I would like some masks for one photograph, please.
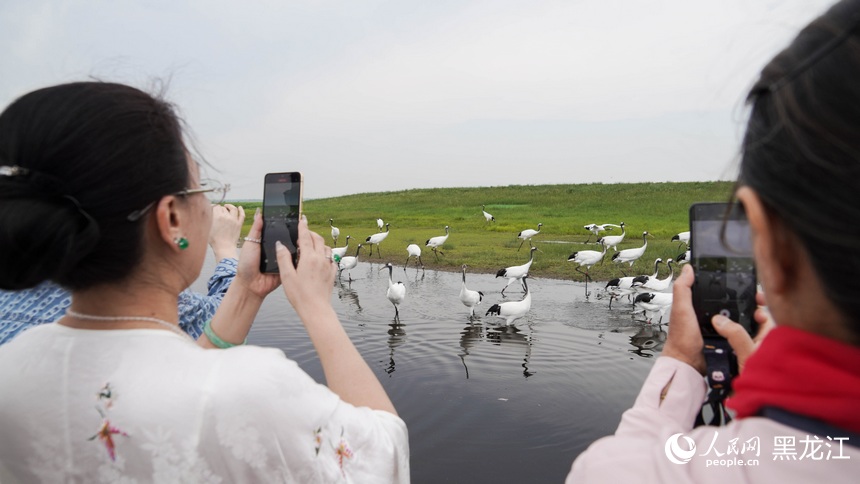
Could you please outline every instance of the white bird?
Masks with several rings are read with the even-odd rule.
[[[539,234],[543,223],[538,223],[537,230],[531,229],[527,229],[522,231],[518,234],[517,238],[522,240],[521,244],[518,248],[518,252],[527,239],[532,247],[531,238]]]
[[[576,271],[586,275],[585,279],[586,285],[585,290],[587,299],[589,296],[588,288],[587,286],[590,279],[589,271],[591,267],[599,262],[602,263],[606,253],[607,248],[604,244],[602,252],[591,250],[583,250],[575,252],[569,256],[568,260],[579,264],[579,266],[575,268]],[[586,267],[586,271],[582,272],[581,267]]]
[[[635,276],[627,276],[620,278],[616,278],[609,281],[605,287],[610,296],[609,308],[610,310],[613,299],[619,299],[623,296],[628,296],[628,299],[635,292],[632,288],[632,283]]]
[[[385,226],[385,224],[381,218],[378,218],[377,221],[378,231],[381,232]]]
[[[685,231],[677,234],[673,236],[671,240],[674,241],[678,241],[683,243],[689,246],[690,238],[690,231]]]
[[[527,276],[526,274],[522,279],[525,292],[524,298],[519,301],[511,301],[494,304],[489,309],[485,315],[495,315],[506,319],[506,325],[511,325],[516,320],[526,315],[530,309],[531,305],[531,295],[526,282]]]
[[[652,321],[654,314],[659,313],[660,317],[658,324],[662,324],[662,320],[667,311],[671,308],[673,300],[673,293],[645,293],[635,296],[634,305],[638,305],[644,312],[646,318],[649,323]]]
[[[662,259],[658,258],[655,261],[654,271],[653,275],[629,276],[614,279],[609,281],[606,286],[606,290],[610,295],[609,310],[611,306],[613,299],[618,299],[626,295],[630,301],[631,300],[630,296],[636,294],[636,290],[633,286],[635,280],[639,278],[656,278],[659,273],[659,264],[662,263]]]
[[[334,226],[333,223],[333,219],[330,218],[331,231],[331,235],[333,240],[333,245],[336,245],[337,243],[340,232],[339,228]]]
[[[622,234],[618,236],[604,236],[597,240],[602,243],[607,247],[612,247],[617,253],[617,247],[624,239],[626,234],[625,223],[621,222],[619,226],[622,230]]]
[[[341,259],[345,256],[349,246],[349,241],[352,236],[348,235],[346,237],[346,245],[342,247],[337,247],[332,249],[332,259],[336,262]]]
[[[657,258],[654,262],[654,271],[653,275],[641,275],[633,277],[632,288],[638,293],[649,291],[642,291],[636,289],[641,286],[651,279],[656,279],[659,274],[659,264],[663,263],[662,258]]]
[[[482,205],[482,213],[487,223],[488,222],[495,222],[495,220],[494,216],[489,213],[485,211],[485,205]]]
[[[430,247],[438,261],[438,257],[437,251],[446,241],[449,235],[449,226],[446,225],[445,228],[446,234],[443,236],[436,236],[431,238],[426,241],[425,246]],[[445,254],[438,250],[438,253],[442,253],[443,256]]]
[[[532,264],[535,251],[538,250],[537,247],[531,247],[530,252],[530,257],[529,261],[522,265],[518,266],[514,266],[502,269],[497,272],[496,277],[505,277],[509,279],[507,285],[500,291],[504,297],[504,292],[508,286],[518,279],[523,283],[523,287],[525,291],[525,285],[523,280],[527,274]]]
[[[421,259],[421,248],[416,244],[409,244],[406,249],[408,254],[404,267],[404,271],[406,271],[406,267],[408,264],[409,258],[416,257],[419,264],[421,264],[421,268],[424,269],[424,265]]]
[[[651,235],[646,231],[642,234],[643,242],[643,246],[637,248],[625,249],[615,253],[612,258],[613,262],[620,263],[628,262],[632,268],[634,262],[640,258],[644,253],[647,247],[647,237]]]
[[[691,257],[691,251],[689,248],[686,252],[681,254],[677,256],[676,261],[679,265],[689,262]]]
[[[357,266],[359,253],[363,245],[359,244],[356,249],[355,256],[348,256],[342,257],[338,265],[339,272],[338,273],[338,279],[344,270],[350,271]],[[351,276],[351,272],[348,273],[349,278],[349,282],[352,282]]]
[[[395,319],[399,319],[398,305],[402,303],[406,294],[406,287],[403,283],[399,281],[395,283],[392,278],[393,276],[393,266],[391,263],[387,263],[380,271],[388,269],[389,273],[388,288],[386,295],[388,299],[395,307]]]
[[[366,243],[371,244],[371,255],[372,257],[373,247],[375,245],[377,249],[378,256],[381,257],[381,254],[379,250],[379,244],[387,237],[390,232],[390,223],[385,223],[386,231],[377,233],[367,237],[366,239]]]
[[[467,264],[462,264],[462,283],[459,295],[459,299],[466,307],[470,309],[470,319],[474,317],[475,306],[479,305],[482,301],[483,296],[483,292],[468,289],[466,285],[466,272]]]
[[[672,266],[674,262],[672,259],[668,259],[667,264],[670,270],[670,274],[664,279],[659,279],[656,277],[650,277],[645,281],[637,284],[636,278],[634,281],[633,285],[637,292],[652,292],[657,293],[666,292],[672,285],[674,274],[674,270]]]
[[[620,225],[612,224],[590,224],[582,227],[588,231],[595,236],[599,236],[601,231],[612,230],[612,227],[620,227]],[[590,240],[591,234],[588,238],[585,243],[586,243]]]

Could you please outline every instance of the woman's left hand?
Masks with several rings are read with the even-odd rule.
[[[694,272],[691,266],[685,265],[681,274],[674,283],[673,292],[673,300],[670,318],[668,336],[662,352],[662,356],[669,356],[688,364],[701,373],[705,374],[706,366],[703,351],[704,342],[692,302],[692,285],[694,281]]]
[[[239,258],[236,278],[232,284],[240,283],[248,290],[262,299],[280,285],[280,274],[264,274],[260,272],[260,259],[262,254],[261,243],[244,241]],[[263,224],[261,212],[258,208],[254,216],[254,220],[247,236],[251,239],[261,239]]]

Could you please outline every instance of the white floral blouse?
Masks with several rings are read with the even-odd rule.
[[[113,483],[242,482],[409,482],[409,450],[406,423],[390,413],[352,406],[309,376],[277,349],[245,346],[222,350],[203,350],[188,339],[164,330],[137,329],[104,331],[73,329],[53,323],[31,329],[0,349],[0,473],[0,482],[109,482]]]

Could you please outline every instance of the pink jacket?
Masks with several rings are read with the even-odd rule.
[[[706,393],[706,385],[702,376],[690,366],[671,357],[659,357],[655,363],[633,407],[624,413],[615,435],[599,439],[575,459],[566,483],[651,483],[715,483],[719,484],[813,482],[824,484],[860,482],[860,450],[856,441],[847,446],[844,435],[814,435],[765,418],[755,417],[735,420],[725,427],[702,426],[694,429],[693,423]],[[661,402],[661,393],[670,381],[671,385]]]

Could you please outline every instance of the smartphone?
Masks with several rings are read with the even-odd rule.
[[[691,263],[695,273],[695,280],[692,290],[693,306],[704,337],[721,337],[712,326],[711,319],[715,314],[723,314],[741,325],[753,336],[759,328],[753,317],[756,306],[755,296],[757,284],[749,225],[742,207],[739,203],[697,203],[690,207]]]
[[[265,174],[262,213],[264,223],[262,233],[260,268],[261,273],[279,273],[275,246],[275,242],[279,241],[291,251],[294,267],[298,261],[297,241],[298,235],[298,224],[302,211],[303,187],[303,178],[301,173],[297,172],[286,172]]]

